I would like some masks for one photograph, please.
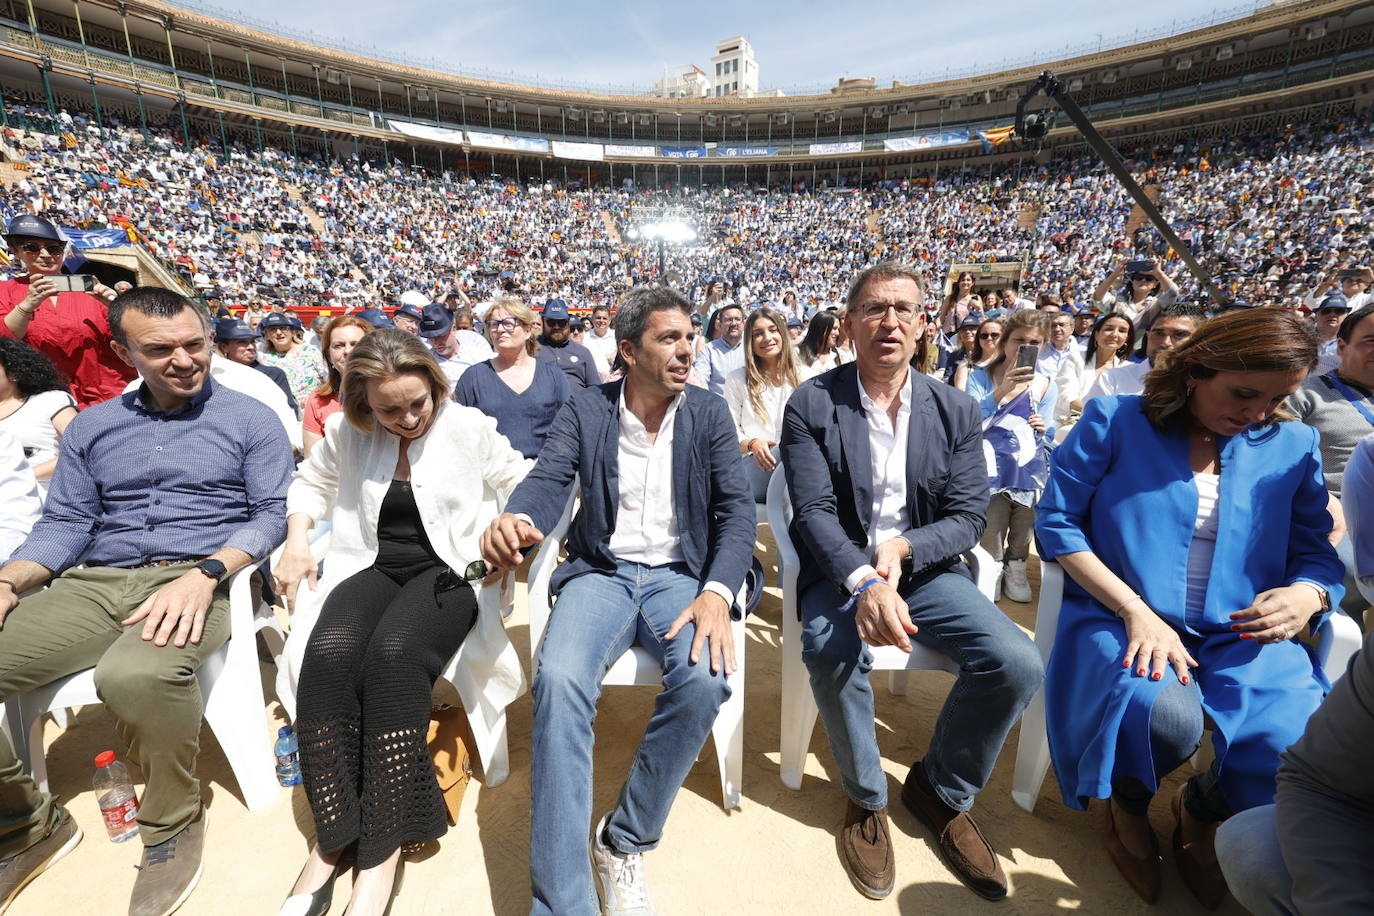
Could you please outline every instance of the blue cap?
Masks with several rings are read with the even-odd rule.
[[[394,322],[380,308],[367,308],[354,313],[358,317],[372,325],[375,328],[385,328],[394,327]]]
[[[971,313],[964,318],[958,326],[959,331],[965,328],[976,328],[980,326],[982,322],[980,318]]]
[[[549,299],[545,304],[542,313],[543,320],[569,320],[570,315],[565,301],[561,299]]]
[[[1350,307],[1347,298],[1342,294],[1338,293],[1334,293],[1326,296],[1317,307],[1317,311],[1335,310],[1344,311],[1349,311]]]
[[[217,321],[214,327],[215,338],[219,341],[233,340],[256,339],[261,335],[245,322],[231,317]]]
[[[397,308],[393,313],[393,318],[404,315],[414,318],[418,321],[423,318],[423,313],[420,307],[412,303],[406,303]]]
[[[702,324],[702,320],[701,316],[697,313],[693,313],[690,318],[692,324],[698,326]]]
[[[284,327],[294,329],[300,328],[299,322],[295,321],[285,314],[277,312],[272,312],[265,316],[258,325],[261,332],[274,327]]]
[[[48,220],[31,214],[21,214],[10,221],[6,233],[7,237],[15,237],[38,238],[64,241],[54,224]]]
[[[446,307],[440,304],[430,304],[423,308],[418,334],[422,338],[435,338],[447,334],[453,325],[453,317]]]
[[[788,318],[786,323],[789,328],[795,327],[799,328],[803,326],[802,320],[794,315],[793,315]]]
[[[1223,307],[1227,309],[1248,309],[1256,307],[1247,300],[1241,299],[1233,299]]]
[[[585,326],[582,318],[578,316],[572,316],[569,321],[569,330],[585,330]]]

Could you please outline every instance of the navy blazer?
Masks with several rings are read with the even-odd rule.
[[[843,590],[847,578],[859,567],[872,563],[867,544],[872,521],[873,485],[868,421],[861,405],[857,366],[851,362],[801,384],[788,402],[784,414],[780,451],[794,513],[791,535],[799,555],[799,589],[824,580]],[[983,535],[989,496],[989,479],[983,450],[982,421],[978,405],[968,395],[912,370],[912,400],[908,434],[907,499],[911,528],[901,534],[912,545],[911,568],[916,574],[938,566],[954,568]]]
[[[609,548],[619,503],[618,457],[620,380],[574,392],[556,417],[534,466],[506,503],[505,511],[529,516],[538,530],[548,532],[557,522],[569,498],[573,476],[580,474],[581,503],[566,540],[568,557],[553,573],[549,587],[554,595],[571,579],[591,571],[613,572],[617,563]],[[737,594],[751,564],[756,528],[756,508],[743,473],[735,424],[724,399],[689,384],[673,421],[673,498],[685,564],[702,585],[715,580]]]

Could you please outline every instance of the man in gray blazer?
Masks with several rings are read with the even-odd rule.
[[[579,474],[581,503],[566,540],[568,556],[551,578],[551,591],[559,596],[548,623],[533,687],[531,876],[534,914],[652,914],[640,856],[657,845],[672,802],[709,733],[735,667],[730,624],[733,604],[751,561],[756,523],[754,503],[740,468],[735,424],[723,399],[686,384],[691,365],[693,332],[687,299],[667,288],[637,287],[625,295],[614,321],[618,351],[628,369],[623,380],[577,391],[559,412],[535,466],[481,539],[484,558],[492,565],[511,570],[520,563],[520,549],[539,541],[561,515]],[[590,848],[603,901],[599,911],[584,845],[592,810],[593,723],[602,679],[611,664],[635,643],[644,647],[662,662],[664,684],[615,808],[597,823]]]
[[[1040,684],[1044,672],[1038,650],[1010,619],[977,590],[960,558],[983,533],[989,488],[978,407],[970,397],[909,367],[925,332],[922,277],[910,267],[888,262],[861,271],[849,289],[844,320],[857,360],[802,384],[786,406],[780,450],[795,514],[792,534],[800,555],[800,607],[803,620],[803,657],[848,800],[840,841],[843,864],[861,893],[876,899],[890,894],[896,876],[887,822],[887,784],[875,735],[869,646],[892,645],[910,653],[911,638],[956,660],[961,672],[934,727],[934,738],[923,760],[914,763],[902,789],[902,801],[934,834],[945,862],[974,891],[992,900],[1006,896],[1006,878],[996,855],[968,814],[977,793],[985,786],[1007,734]]]

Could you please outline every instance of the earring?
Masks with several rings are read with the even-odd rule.
[[[1190,398],[1193,394],[1196,386],[1190,383],[1187,387],[1185,398]]]

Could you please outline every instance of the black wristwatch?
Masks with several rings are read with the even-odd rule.
[[[206,559],[196,564],[194,568],[198,570],[215,581],[217,584],[222,582],[227,574],[227,569],[224,563],[214,559]]]

